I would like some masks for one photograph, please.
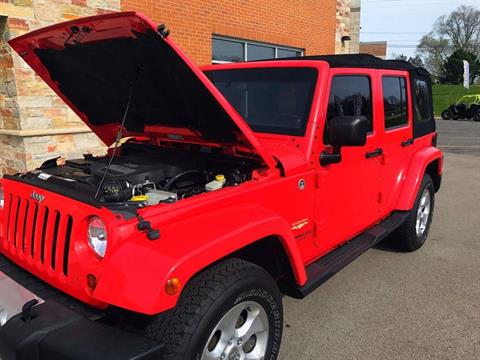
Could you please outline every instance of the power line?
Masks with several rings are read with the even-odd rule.
[[[376,34],[395,35],[425,35],[429,33],[427,32],[380,32],[364,31],[360,31],[361,34]]]
[[[425,48],[429,47],[442,49],[440,48],[455,48],[455,46],[453,45],[448,45],[428,44],[416,44],[418,45],[412,44],[391,44],[387,43],[388,48],[389,47],[398,48]]]
[[[418,0],[366,0],[362,1],[362,4],[379,3],[383,3],[402,2],[418,2]],[[457,0],[459,1],[451,0],[423,0],[423,2],[433,2],[431,1],[438,2],[440,1],[445,2],[460,3],[460,4],[465,2],[466,1],[474,1],[475,3],[475,0]]]
[[[394,7],[423,7],[427,6],[428,7],[434,5],[450,5],[448,4],[456,5],[460,5],[464,4],[473,5],[477,4],[479,2],[476,0],[462,0],[462,3],[455,2],[451,2],[451,0],[450,0],[443,2],[436,0],[435,2],[415,3],[403,3],[389,4],[391,5],[379,3],[381,4],[379,5],[374,5],[368,6],[368,2],[366,6],[362,6],[361,9],[382,9]]]

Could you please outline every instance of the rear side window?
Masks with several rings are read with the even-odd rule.
[[[408,124],[408,109],[407,100],[406,79],[402,77],[387,77],[382,77],[382,84],[384,103],[385,127],[387,129],[405,125]]]
[[[368,119],[369,125],[369,132],[373,131],[373,115],[372,106],[371,85],[371,81],[368,76],[356,75],[343,75],[339,76],[335,76],[332,81],[327,116],[327,126],[332,119],[339,116],[364,116]]]
[[[416,123],[421,123],[431,121],[431,115],[430,110],[431,108],[429,87],[427,81],[423,80],[416,79],[414,88],[415,92],[415,108],[416,118],[415,116]]]

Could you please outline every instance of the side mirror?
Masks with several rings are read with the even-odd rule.
[[[335,147],[350,146],[363,146],[366,144],[368,128],[368,119],[364,116],[342,116],[333,118],[330,122],[328,130],[328,138],[329,144]]]
[[[366,144],[368,129],[368,119],[364,116],[340,116],[332,119],[329,124],[327,134],[328,138],[328,142],[333,148],[333,153],[329,153],[323,152],[320,157],[320,162],[323,167],[330,164],[340,163],[342,159],[341,152],[341,147],[346,146],[363,146]]]

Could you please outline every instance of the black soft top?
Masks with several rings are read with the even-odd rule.
[[[384,60],[375,56],[367,54],[342,54],[338,55],[317,55],[274,59],[277,61],[292,60],[326,61],[332,68],[347,68],[345,67],[360,68],[386,69],[393,70],[422,71],[426,72],[425,69],[416,67],[406,61],[400,60]]]
[[[432,93],[432,84],[429,72],[425,69],[420,67],[416,67],[408,62],[401,60],[384,60],[369,54],[342,54],[338,55],[320,55],[275,59],[276,61],[293,60],[326,61],[331,68],[357,68],[378,69],[399,70],[408,71],[411,81],[411,92],[414,103],[414,115],[413,137],[416,138],[429,134],[435,131],[436,127],[433,108]],[[418,110],[419,106],[428,109],[428,114],[421,114]],[[427,88],[428,93],[425,97],[425,91],[422,92],[422,86]]]

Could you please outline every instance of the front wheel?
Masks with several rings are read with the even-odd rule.
[[[433,182],[431,178],[428,174],[425,174],[423,179],[413,208],[410,212],[405,222],[395,231],[394,236],[395,243],[403,250],[408,251],[414,251],[422,247],[426,240],[427,239],[433,216],[435,201],[435,190]]]
[[[452,117],[452,115],[450,111],[448,110],[444,110],[441,114],[442,119],[445,120],[450,120]]]
[[[283,327],[283,315],[281,295],[274,280],[263,268],[249,262],[238,259],[230,259],[201,273],[188,283],[175,309],[165,314],[161,314],[153,318],[146,328],[146,335],[165,344],[165,360],[250,360],[276,359],[279,351]]]

